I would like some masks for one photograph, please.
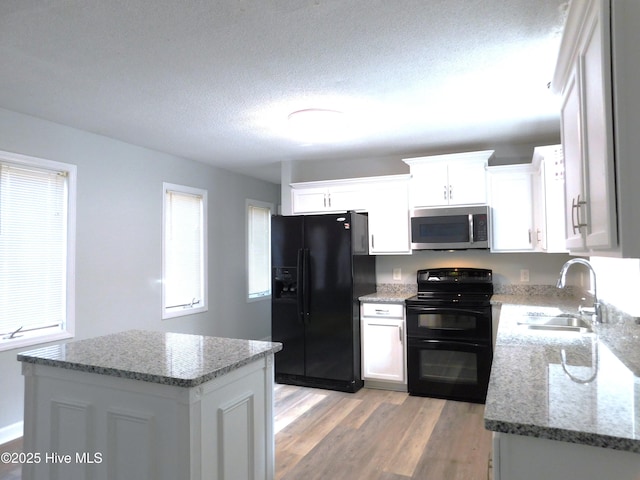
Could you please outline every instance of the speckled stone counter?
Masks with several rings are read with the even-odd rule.
[[[24,352],[18,355],[19,361],[68,369],[183,387],[193,387],[236,369],[270,353],[274,353],[282,349],[282,344],[278,343],[151,331],[133,330]]]
[[[496,295],[491,302],[501,306],[500,320],[485,411],[485,427],[496,432],[541,438],[640,453],[640,419],[636,413],[640,395],[640,350],[638,346],[640,328],[633,319],[611,319],[610,323],[595,325],[592,333],[582,334],[533,330],[517,324],[518,318],[529,312],[553,314],[576,311],[578,299],[523,295]],[[561,360],[563,350],[566,359],[565,366]]]
[[[377,303],[397,303],[404,304],[405,300],[417,294],[417,285],[413,284],[378,284],[376,287],[376,293],[366,295],[359,297],[360,302]]]

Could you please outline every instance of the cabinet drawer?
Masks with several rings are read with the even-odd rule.
[[[362,303],[362,317],[374,317],[397,318],[404,318],[404,304],[375,303]]]

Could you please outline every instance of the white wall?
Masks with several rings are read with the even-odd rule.
[[[0,150],[76,164],[78,168],[76,286],[76,340],[133,328],[255,339],[270,337],[270,301],[246,302],[245,225],[245,198],[279,204],[279,186],[198,163],[123,143],[107,138],[0,109]],[[209,200],[209,312],[161,321],[161,249],[162,181],[208,189]],[[0,445],[4,428],[22,420],[23,383],[16,351],[0,352]]]
[[[600,299],[614,305],[625,313],[636,317],[640,317],[640,302],[638,302],[638,295],[640,291],[640,259],[627,259],[596,257],[591,257],[590,260],[596,272],[597,288],[597,292]]]
[[[409,166],[402,161],[403,158],[408,158],[449,153],[454,153],[450,150],[445,151],[438,150],[434,151],[420,151],[409,153],[405,155],[394,155],[382,156],[374,154],[370,156],[354,158],[324,158],[312,160],[297,161],[291,165],[287,178],[288,182],[282,181],[285,183],[353,178],[368,176],[377,176],[403,174],[409,174]],[[480,144],[460,146],[459,151],[494,150],[495,154],[490,163],[492,165],[498,165],[531,162],[535,146],[551,145],[560,143],[559,134],[541,138],[536,142],[515,144],[509,143],[497,145]]]

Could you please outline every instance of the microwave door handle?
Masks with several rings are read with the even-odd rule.
[[[473,244],[474,243],[473,220],[473,216],[474,215],[470,214],[468,216],[469,231],[469,235],[470,243]]]

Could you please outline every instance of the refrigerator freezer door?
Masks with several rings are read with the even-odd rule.
[[[301,257],[303,242],[303,217],[281,217],[272,217],[272,340],[283,343],[283,349],[275,357],[275,368],[276,374],[304,376],[305,338],[305,331],[302,314],[302,286]]]

